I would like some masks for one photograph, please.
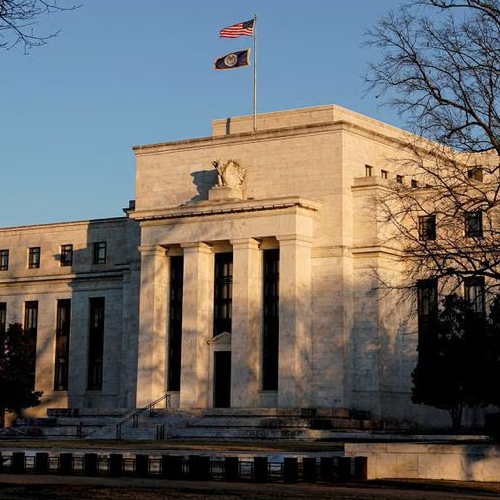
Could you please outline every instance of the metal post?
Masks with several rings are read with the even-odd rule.
[[[254,106],[253,113],[253,132],[256,132],[257,126],[256,120],[257,110],[257,16],[254,12],[253,36],[254,40],[254,97],[253,102]]]

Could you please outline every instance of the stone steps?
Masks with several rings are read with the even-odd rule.
[[[287,409],[277,408],[232,408],[198,409],[183,411],[162,408],[154,411],[151,417],[149,410],[139,415],[139,428],[133,428],[131,420],[123,425],[121,431],[122,439],[156,439],[158,426],[164,426],[165,438],[206,439],[314,439],[328,437],[337,432],[376,430],[380,428],[379,424],[366,419],[363,413],[355,413],[340,409],[317,409],[313,410],[296,408]],[[18,425],[38,425],[45,436],[64,439],[77,437],[78,427],[81,423],[83,437],[89,439],[114,439],[116,435],[116,425],[134,412],[130,410],[106,410],[86,409],[79,411],[73,410],[50,411],[51,416],[46,419],[18,419]]]

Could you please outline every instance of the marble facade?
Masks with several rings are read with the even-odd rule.
[[[170,391],[173,406],[187,409],[214,407],[217,352],[230,352],[230,366],[226,366],[231,407],[342,408],[369,411],[373,419],[446,422],[448,415],[410,403],[411,372],[416,362],[417,329],[403,320],[404,312],[378,292],[371,269],[398,271],[395,253],[385,245],[373,198],[403,173],[389,159],[400,157],[403,131],[339,107],[330,105],[258,115],[257,132],[252,131],[252,116],[213,121],[212,137],[134,147],[137,164],[135,206],[127,209],[125,218],[0,229],[0,249],[9,249],[9,270],[0,271],[0,303],[6,303],[6,323],[23,322],[23,303],[38,300],[36,388],[44,391],[43,405],[29,411],[40,414],[50,407],[140,407]],[[263,254],[271,249],[279,249],[279,331],[277,386],[271,389],[263,387]],[[180,390],[169,389],[171,308],[171,261],[183,256]],[[232,304],[231,331],[214,336],[214,262],[218,253],[232,253]],[[54,391],[55,302],[62,298],[72,299],[68,388]],[[89,297],[105,297],[101,390],[88,389]],[[246,171],[240,182],[219,183],[213,162],[233,160]],[[26,269],[26,255],[29,247],[40,247],[42,255],[40,269]],[[106,264],[91,263],[92,243],[106,241]],[[70,243],[74,248],[73,266],[60,267],[60,246]]]

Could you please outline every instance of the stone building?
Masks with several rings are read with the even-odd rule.
[[[441,412],[410,404],[411,373],[416,363],[417,330],[404,320],[405,313],[377,291],[371,270],[398,271],[395,253],[386,246],[373,201],[374,194],[403,175],[389,159],[400,157],[403,131],[339,107],[332,105],[258,115],[257,132],[252,132],[252,117],[215,120],[211,137],[134,147],[137,162],[136,199],[123,218],[0,229],[0,324],[21,323],[36,335],[35,388],[44,391],[43,404],[29,412],[41,414],[48,408],[107,407],[139,408],[169,391],[173,408],[241,407],[342,408],[369,411],[372,418],[426,422],[441,417]]]

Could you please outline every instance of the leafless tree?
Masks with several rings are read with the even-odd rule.
[[[21,44],[26,54],[31,48],[44,45],[52,38],[57,36],[58,32],[54,32],[43,35],[35,32],[34,27],[43,15],[50,14],[59,11],[73,10],[78,7],[77,5],[65,6],[58,5],[56,0],[0,0],[0,48],[9,49]]]
[[[394,182],[377,202],[383,218],[392,228],[392,235],[388,239],[400,251],[406,267],[407,284],[414,284],[418,278],[440,278],[440,283],[456,285],[468,277],[484,277],[487,284],[500,285],[500,104],[500,0],[411,0],[401,8],[390,12],[367,34],[366,43],[380,51],[381,57],[371,65],[367,77],[369,89],[384,97],[387,103],[395,107],[408,124],[412,133],[402,143],[404,169],[408,175],[402,183]]]

